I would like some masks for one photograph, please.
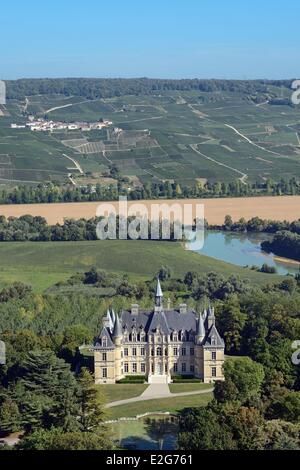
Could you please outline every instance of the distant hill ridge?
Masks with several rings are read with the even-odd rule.
[[[174,90],[182,91],[197,90],[200,92],[215,92],[220,91],[245,93],[246,94],[264,94],[269,92],[268,87],[272,86],[288,88],[291,88],[292,80],[231,80],[209,79],[166,79],[132,78],[128,79],[120,78],[43,78],[39,79],[22,79],[10,81],[6,81],[7,87],[7,99],[23,99],[27,96],[49,94],[62,94],[68,96],[82,96],[89,99],[106,98],[125,95],[151,94],[159,91]]]

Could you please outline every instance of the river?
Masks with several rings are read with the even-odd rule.
[[[289,274],[296,274],[299,270],[300,264],[295,261],[277,257],[273,254],[269,254],[262,251],[260,247],[261,242],[273,236],[265,233],[236,233],[220,231],[206,231],[205,235],[204,246],[200,251],[199,249],[193,250],[193,245],[189,246],[191,250],[217,259],[240,266],[257,266],[261,267],[263,263],[276,267],[278,274],[284,275]]]

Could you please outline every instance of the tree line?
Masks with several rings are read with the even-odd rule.
[[[175,79],[155,79],[143,78],[129,79],[111,78],[105,79],[101,78],[97,79],[89,78],[67,78],[49,79],[45,79],[22,79],[11,81],[6,81],[8,99],[25,99],[26,96],[50,94],[61,94],[67,96],[80,96],[90,99],[110,98],[127,95],[151,94],[163,91],[186,91],[195,90],[201,92],[214,92],[218,91],[235,92],[243,93],[248,95],[263,94],[270,94],[268,86],[279,86],[291,88],[292,80],[226,80],[186,79],[177,80]]]
[[[128,188],[128,181],[122,177],[118,176],[118,183],[107,186],[99,184],[75,187],[67,185],[62,186],[54,183],[49,183],[34,185],[23,185],[12,188],[0,188],[0,204],[62,203],[75,202],[111,201],[118,200],[120,196],[126,196],[130,200],[169,199],[177,199],[227,197],[237,197],[295,195],[300,195],[300,183],[294,178],[287,180],[282,179],[277,182],[271,180],[263,183],[253,182],[242,183],[238,180],[230,182],[208,182],[204,184],[196,183],[189,185],[183,185],[178,182],[172,183],[168,181],[158,181],[145,183],[140,187],[134,188]]]
[[[226,215],[224,220],[224,224],[220,225],[214,224],[210,224],[206,223],[206,228],[209,230],[221,230],[227,232],[234,232],[243,233],[252,232],[257,233],[261,232],[273,234],[280,231],[288,231],[293,233],[300,234],[300,219],[291,222],[286,220],[282,221],[279,221],[267,219],[262,219],[258,217],[254,217],[248,220],[248,222],[245,218],[241,218],[237,221],[235,223],[230,215]]]
[[[57,241],[61,242],[70,241],[89,241],[98,239],[97,232],[97,227],[100,222],[104,220],[104,217],[97,217],[90,219],[65,219],[63,224],[48,225],[46,219],[40,216],[23,215],[18,218],[14,217],[10,217],[0,216],[0,242],[23,242],[27,241],[38,242],[42,242]],[[166,224],[169,228],[169,232],[164,235],[165,220],[161,220],[157,222],[158,234],[161,240],[176,241],[176,222],[172,222],[166,221]],[[140,224],[144,226],[143,233],[143,239],[147,240],[151,240],[151,221],[145,219]],[[115,225],[116,231],[115,235],[118,240],[121,228],[124,224],[122,219],[117,215],[114,221],[109,221]],[[127,226],[127,238],[130,239],[130,228],[132,223],[135,223],[135,217],[128,217],[125,222],[125,226]],[[142,230],[139,224],[136,228],[139,236],[139,231]]]
[[[277,232],[271,241],[267,240],[261,243],[261,247],[263,251],[270,252],[283,257],[290,258],[295,260],[300,261],[300,231],[294,232],[285,230]]]

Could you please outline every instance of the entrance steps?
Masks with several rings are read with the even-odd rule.
[[[148,383],[151,384],[166,384],[170,383],[171,380],[169,376],[167,375],[149,375],[148,379]]]

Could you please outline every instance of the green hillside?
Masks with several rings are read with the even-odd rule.
[[[86,270],[94,265],[101,269],[109,271],[128,274],[133,279],[152,277],[163,264],[171,267],[174,277],[181,276],[190,270],[205,273],[213,271],[226,275],[234,274],[258,284],[268,283],[278,277],[252,271],[185,250],[179,243],[166,242],[130,241],[108,241],[68,242],[46,242],[0,243],[0,284],[3,285],[17,280],[33,285],[36,290],[41,291],[61,280],[65,280],[73,274],[77,272]]]

